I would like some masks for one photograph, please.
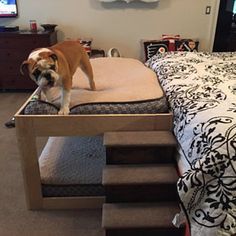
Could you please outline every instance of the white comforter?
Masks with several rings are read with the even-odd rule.
[[[174,115],[174,132],[179,143],[180,149],[180,157],[179,166],[182,172],[182,177],[178,182],[178,191],[190,223],[192,236],[202,236],[231,235],[236,233],[236,53],[203,53],[174,52],[161,55],[156,55],[147,61],[146,65],[155,71],[167,96],[170,107]]]

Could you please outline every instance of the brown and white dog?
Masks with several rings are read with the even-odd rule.
[[[61,105],[60,110],[58,114],[65,115],[69,113],[70,96],[72,85],[72,78],[77,68],[80,67],[84,72],[87,76],[89,80],[91,90],[95,90],[95,83],[93,77],[93,72],[92,67],[90,63],[89,58],[87,53],[81,44],[77,41],[65,41],[46,48],[40,48],[35,50],[31,52],[27,60],[23,62],[20,69],[22,74],[24,69],[28,67],[28,72],[31,79],[35,81],[44,93],[48,101],[50,101],[50,95],[49,91],[52,86],[58,86],[62,88]]]

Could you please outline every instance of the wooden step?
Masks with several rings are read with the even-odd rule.
[[[178,178],[176,170],[173,164],[159,164],[153,165],[148,164],[144,165],[108,165],[104,167],[103,172],[102,184],[104,185],[106,197],[106,202],[134,202],[173,201],[178,200],[178,197],[176,185]]]
[[[169,202],[163,203],[129,203],[109,204],[107,203],[103,205],[102,226],[105,230],[106,236],[145,236],[158,236],[156,235],[165,236],[184,236],[184,228],[177,228],[171,223],[176,213],[179,213],[179,206],[175,203]]]
[[[177,143],[175,138],[170,131],[131,131],[129,132],[108,132],[104,134],[104,144],[106,148],[107,164],[125,164],[158,163],[169,163],[174,161],[174,156],[176,149]]]

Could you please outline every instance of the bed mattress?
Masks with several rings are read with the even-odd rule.
[[[73,87],[71,97],[70,110],[70,114],[148,114],[152,114],[168,112],[167,102],[162,89],[158,81],[155,73],[144,65],[143,63],[135,59],[125,58],[96,58],[91,60],[94,73],[94,78],[96,85],[96,91],[91,91],[86,77],[80,69],[77,70],[73,78]],[[47,102],[43,95],[42,95],[40,100],[31,100],[26,106],[24,110],[24,114],[58,114],[60,103],[60,88],[52,88],[51,91],[52,102]]]
[[[173,53],[159,54],[152,57],[146,64],[155,71],[165,92],[174,116],[173,129],[180,148],[180,160],[178,164],[182,176],[179,180],[177,186],[178,192],[182,203],[189,220],[191,228],[191,235],[205,236],[226,235],[236,235],[236,229],[236,134],[236,52],[209,53],[205,52],[193,53],[195,52],[171,52]]]

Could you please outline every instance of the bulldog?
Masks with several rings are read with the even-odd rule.
[[[57,86],[61,87],[61,106],[58,114],[65,115],[69,113],[69,108],[71,92],[72,84],[72,78],[77,68],[80,67],[87,76],[88,77],[91,90],[96,90],[95,83],[93,77],[93,72],[92,67],[90,63],[89,58],[87,53],[81,44],[77,41],[64,41],[47,48],[40,48],[35,50],[31,52],[27,59],[21,65],[20,70],[23,75],[26,68],[28,69],[28,73],[31,79],[36,82],[40,89],[45,95],[47,100],[51,102],[50,93],[50,87]]]

